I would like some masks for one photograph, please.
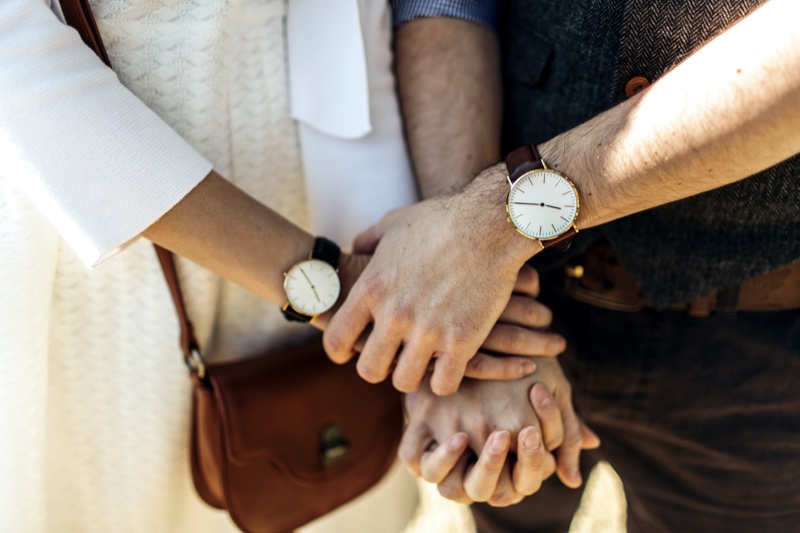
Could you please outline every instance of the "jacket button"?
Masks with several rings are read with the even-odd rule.
[[[637,76],[630,79],[626,84],[625,89],[625,93],[627,97],[631,97],[638,93],[650,85],[650,81],[644,77],[640,76]]]

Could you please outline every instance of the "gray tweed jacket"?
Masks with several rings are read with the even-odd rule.
[[[764,0],[512,0],[504,2],[500,31],[503,49],[506,112],[504,142],[507,151],[525,143],[540,143],[623,101],[625,83],[635,75],[655,80],[706,41],[756,8]],[[615,221],[600,228],[637,278],[646,297],[657,307],[689,300],[736,285],[746,279],[800,259],[800,155],[777,166],[729,186]]]

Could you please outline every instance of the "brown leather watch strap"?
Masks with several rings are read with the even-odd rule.
[[[556,248],[564,251],[568,249],[571,241],[578,232],[578,231],[573,224],[561,234],[554,238],[546,240],[541,240],[542,246],[545,248]]]
[[[536,147],[532,143],[518,148],[508,154],[505,161],[511,183],[513,183],[526,173],[536,169],[543,169],[544,165]]]

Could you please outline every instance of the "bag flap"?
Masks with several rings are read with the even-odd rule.
[[[401,435],[403,423],[400,395],[388,382],[375,385],[367,383],[357,375],[354,362],[340,366],[331,362],[324,353],[320,338],[313,342],[291,349],[260,355],[244,361],[208,366],[208,376],[221,411],[224,447],[229,461],[240,466],[266,461],[270,462],[298,481],[321,481],[365,460],[372,454],[394,454]],[[344,440],[346,452],[344,460],[327,467],[323,456],[323,432],[335,427]]]

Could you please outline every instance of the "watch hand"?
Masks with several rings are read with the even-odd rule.
[[[517,205],[535,205],[547,207],[557,209],[562,209],[560,207],[542,203],[521,202],[511,202]]]
[[[315,288],[313,283],[312,283],[310,279],[301,267],[300,269],[301,273],[302,273],[308,282],[312,289],[312,290]]]
[[[301,267],[300,269],[301,273],[302,273],[310,285],[313,291],[318,302],[322,303],[320,298],[319,297],[315,288],[315,286],[307,275]]]

